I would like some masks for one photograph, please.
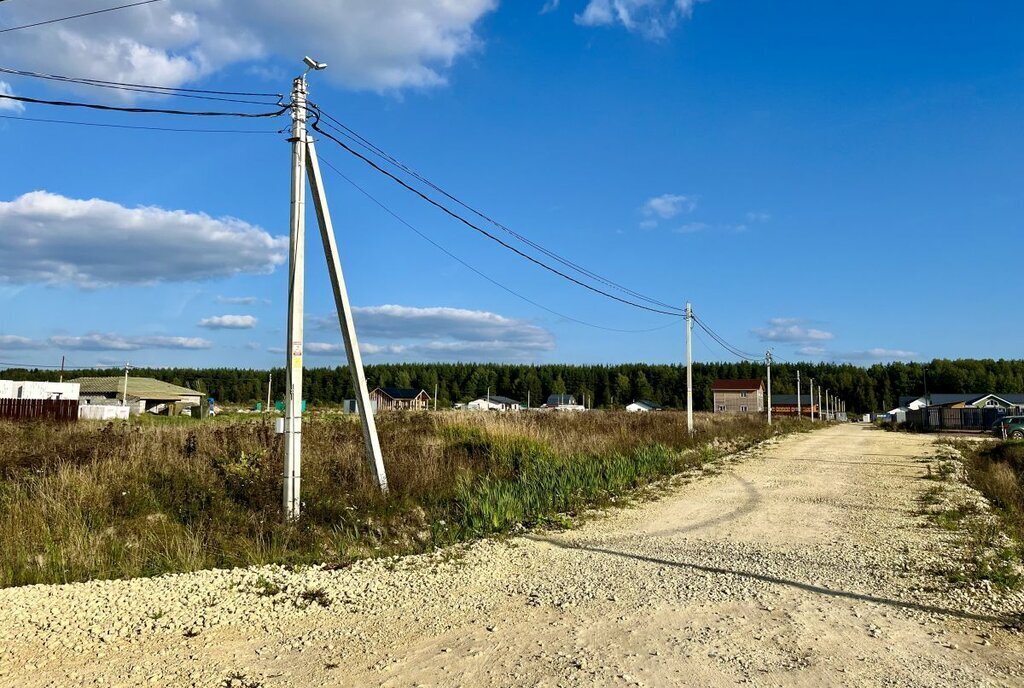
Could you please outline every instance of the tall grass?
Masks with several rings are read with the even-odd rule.
[[[771,430],[753,419],[698,416],[697,437],[687,435],[684,417],[675,413],[635,414],[595,412],[583,414],[382,414],[378,420],[391,489],[385,498],[375,488],[364,464],[359,426],[349,417],[320,418],[304,424],[303,516],[296,524],[283,524],[280,492],[283,461],[281,442],[268,419],[180,423],[145,422],[65,425],[0,423],[0,586],[147,575],[204,568],[269,563],[342,562],[365,556],[423,551],[447,543],[534,524],[552,516],[610,502],[616,496],[699,463],[723,448],[753,443],[775,433],[806,427],[798,421],[783,422]]]

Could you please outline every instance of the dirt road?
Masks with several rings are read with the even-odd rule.
[[[935,449],[930,438],[845,426],[784,439],[674,489],[661,499],[594,519],[578,530],[493,541],[430,556],[361,563],[342,571],[262,569],[207,572],[154,579],[0,591],[0,686],[116,685],[355,686],[717,686],[743,683],[770,686],[1024,686],[1024,637],[1004,622],[1023,610],[1020,595],[1001,599],[949,590],[932,569],[950,558],[955,534],[930,526],[920,512],[920,497],[933,482],[922,479]]]

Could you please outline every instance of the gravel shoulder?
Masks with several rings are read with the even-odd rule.
[[[957,534],[934,527],[920,511],[936,449],[931,438],[849,425],[779,439],[681,480],[656,500],[597,516],[576,530],[486,541],[418,557],[360,562],[343,570],[260,568],[203,572],[144,579],[0,590],[0,686],[138,685],[197,686],[645,686],[746,684],[770,686],[1024,686],[1024,636],[1014,624],[1024,612],[1024,595],[997,595],[978,588],[950,588],[936,571],[954,557]]]

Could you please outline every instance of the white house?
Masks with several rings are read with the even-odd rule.
[[[573,395],[565,394],[553,394],[548,397],[547,401],[542,407],[543,409],[565,411],[586,411],[586,407],[578,403],[576,399]]]
[[[626,406],[626,412],[641,412],[660,411],[664,409],[659,405],[647,400],[638,400]]]
[[[493,395],[479,398],[470,402],[465,406],[470,410],[479,410],[505,412],[514,411],[519,411],[523,408],[521,403],[508,397]]]

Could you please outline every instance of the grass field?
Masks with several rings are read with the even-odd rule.
[[[391,491],[385,498],[373,487],[364,463],[358,422],[345,416],[316,418],[304,424],[303,515],[297,523],[283,524],[281,508],[282,443],[269,418],[241,417],[210,422],[145,419],[128,423],[0,424],[0,586],[65,582],[266,563],[345,563],[361,557],[420,552],[454,542],[552,521],[586,508],[614,503],[635,489],[777,434],[811,427],[805,421],[782,419],[770,430],[761,419],[698,417],[696,437],[688,437],[684,414],[592,412],[583,414],[532,413],[510,414],[457,413],[381,414],[378,422]]]

